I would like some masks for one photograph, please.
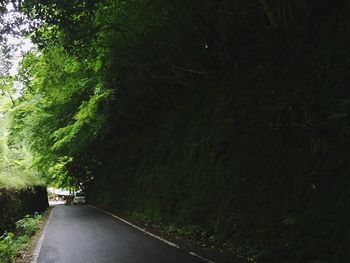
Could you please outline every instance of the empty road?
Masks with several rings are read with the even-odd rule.
[[[152,237],[151,237],[113,217],[94,208],[86,205],[78,206],[69,206],[59,205],[54,208],[46,229],[42,245],[37,262],[42,263],[123,263],[204,263],[201,259],[195,257],[180,249],[174,248]]]

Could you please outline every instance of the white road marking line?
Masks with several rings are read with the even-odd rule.
[[[32,257],[31,263],[37,263],[38,258],[43,244],[43,241],[47,231],[47,227],[52,216],[54,208],[50,211],[50,214],[46,223],[43,230],[42,231],[41,236],[37,244]]]
[[[90,205],[89,206],[94,208],[111,216],[139,230],[148,235],[153,237],[175,248],[179,248],[179,246],[171,242],[164,239],[149,232],[144,229],[137,226],[115,215],[105,211],[97,207]]]
[[[202,260],[209,263],[216,263],[199,255],[193,252],[189,252],[189,254]]]
[[[141,228],[119,217],[106,211],[94,206],[90,205],[89,206],[96,209],[113,217],[139,230],[144,233],[165,243],[175,248],[179,249],[180,247],[177,245],[169,241],[162,238],[147,231],[143,228]],[[188,252],[190,255],[198,258],[206,262],[211,263],[216,263],[199,255],[193,252]]]

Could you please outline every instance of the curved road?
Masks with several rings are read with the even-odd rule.
[[[204,263],[200,259],[190,255],[183,250],[174,248],[156,239],[151,237],[113,217],[96,209],[86,205],[80,206],[67,206],[61,205],[54,207],[48,223],[42,245],[37,262],[42,263]]]

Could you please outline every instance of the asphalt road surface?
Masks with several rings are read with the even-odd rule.
[[[61,205],[54,208],[47,227],[38,259],[37,263],[127,263],[201,263],[205,262],[200,259],[190,255],[186,251],[172,247],[128,225],[109,215],[87,205],[75,206],[67,206]]]

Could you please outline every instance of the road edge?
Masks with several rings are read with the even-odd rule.
[[[54,207],[53,207],[50,212],[50,215],[48,217],[47,221],[46,221],[42,231],[41,234],[40,238],[37,243],[31,259],[30,263],[37,263],[38,258],[42,247],[44,238],[45,238],[47,230],[47,227],[50,221],[51,217],[53,213]]]
[[[87,205],[89,206],[104,213],[109,215],[136,229],[144,233],[145,234],[150,236],[172,247],[177,249],[181,249],[180,246],[161,237],[149,232],[145,229],[137,226],[126,220],[106,211],[102,209],[92,205]],[[185,251],[190,255],[194,257],[198,258],[208,263],[215,263],[215,262],[210,260],[195,253],[190,251],[184,250]],[[37,262],[33,262],[31,263],[35,263]]]

